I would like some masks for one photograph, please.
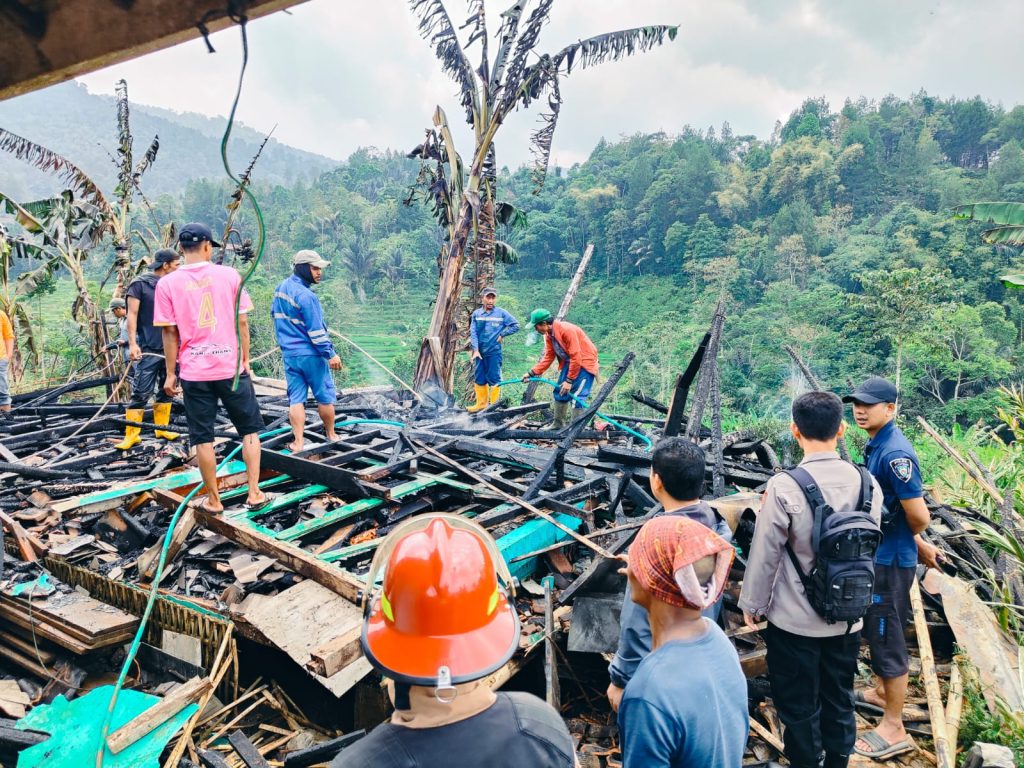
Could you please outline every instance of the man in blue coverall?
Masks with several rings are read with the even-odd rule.
[[[475,413],[490,404],[496,403],[500,396],[500,389],[503,339],[519,331],[520,327],[516,319],[503,309],[496,307],[496,292],[494,288],[487,287],[481,294],[482,306],[473,312],[470,323],[470,344],[472,348],[472,359],[475,363],[475,390],[476,402],[466,410]]]
[[[289,419],[293,434],[293,441],[289,447],[292,452],[302,451],[304,445],[305,407],[308,391],[312,390],[324,428],[326,438],[331,442],[338,439],[334,429],[336,393],[331,370],[341,370],[341,361],[329,339],[320,302],[310,287],[321,281],[323,269],[330,265],[313,250],[299,250],[293,258],[293,274],[277,286],[274,293],[272,307],[276,338],[284,360],[289,402]]]

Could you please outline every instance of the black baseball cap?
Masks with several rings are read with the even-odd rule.
[[[843,398],[843,403],[861,403],[865,404],[894,403],[898,401],[898,391],[895,385],[886,379],[879,377],[871,377],[864,381],[852,392]]]
[[[181,257],[180,253],[172,249],[164,248],[165,249],[160,249],[154,254],[153,261],[153,266],[160,266],[180,259]]]
[[[183,226],[179,232],[178,241],[182,244],[191,246],[199,244],[205,241],[209,241],[213,247],[221,247],[220,243],[214,240],[210,228],[203,224],[193,222]]]

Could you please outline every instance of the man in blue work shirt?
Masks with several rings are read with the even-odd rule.
[[[726,541],[731,542],[733,535],[728,523],[707,503],[701,499],[705,483],[706,463],[705,452],[700,446],[682,437],[669,437],[659,441],[653,450],[650,483],[652,493],[664,510],[659,514],[687,517],[714,531]],[[647,611],[633,601],[630,587],[627,582],[620,615],[620,635],[618,648],[609,668],[610,683],[606,693],[613,710],[617,712],[624,690],[640,664],[651,651],[652,636]],[[712,621],[717,621],[721,608],[720,599],[704,611],[703,615]]]
[[[475,403],[466,410],[475,413],[490,404],[496,403],[500,396],[500,389],[503,339],[519,331],[520,327],[515,318],[502,308],[496,307],[496,290],[488,286],[481,294],[482,306],[473,312],[470,322],[470,344],[472,348],[472,359],[475,364]]]
[[[871,377],[843,400],[852,404],[855,422],[871,437],[865,447],[865,463],[883,491],[882,533],[883,540],[876,553],[874,593],[864,629],[870,647],[872,668],[878,678],[878,687],[863,694],[865,702],[884,708],[884,715],[876,729],[860,736],[854,750],[861,755],[881,760],[916,749],[904,727],[902,717],[908,682],[909,658],[905,640],[904,627],[911,615],[909,594],[919,561],[930,567],[937,567],[938,549],[922,539],[920,534],[929,526],[930,514],[923,496],[923,487],[918,459],[912,446],[894,422],[898,392],[896,386],[882,377]]]
[[[276,338],[284,361],[289,403],[289,419],[293,434],[293,441],[289,447],[293,452],[302,451],[304,444],[305,407],[308,391],[312,389],[328,442],[338,439],[334,429],[336,393],[331,370],[341,370],[341,361],[329,339],[320,302],[310,287],[321,281],[323,269],[330,265],[313,250],[299,250],[293,258],[293,274],[275,288],[272,306]]]

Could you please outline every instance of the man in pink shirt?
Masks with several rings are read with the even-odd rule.
[[[215,243],[209,228],[200,223],[189,223],[179,231],[179,245],[184,257],[184,265],[158,282],[155,294],[154,325],[162,328],[167,375],[164,390],[172,396],[177,392],[179,376],[191,443],[195,446],[200,470],[207,493],[203,508],[213,513],[223,511],[216,480],[216,457],[213,441],[218,402],[224,406],[241,439],[248,484],[247,509],[257,509],[267,504],[268,496],[258,488],[260,469],[260,446],[258,435],[265,426],[254,392],[249,365],[249,328],[246,314],[253,306],[236,270],[210,262]],[[232,388],[239,357],[239,343],[235,328],[235,302],[240,290],[238,327],[241,347],[241,369],[237,389]]]

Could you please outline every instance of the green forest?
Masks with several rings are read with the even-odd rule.
[[[600,142],[584,164],[551,170],[539,191],[528,168],[499,170],[497,197],[526,212],[527,225],[497,233],[514,248],[519,260],[499,266],[500,303],[523,320],[535,305],[555,310],[587,242],[595,244],[595,255],[568,319],[584,327],[598,345],[606,373],[630,349],[638,356],[619,391],[617,407],[626,409],[631,389],[663,399],[706,328],[719,295],[728,297],[721,365],[725,403],[732,419],[784,419],[792,394],[806,385],[782,347],[792,345],[827,386],[838,389],[871,373],[900,378],[905,413],[922,414],[945,428],[994,418],[997,387],[1021,378],[1020,341],[1024,319],[1019,294],[1003,286],[998,276],[1019,268],[1019,249],[983,245],[981,223],[954,220],[953,206],[981,200],[1024,200],[1024,106],[1007,110],[981,99],[937,99],[920,92],[909,99],[851,100],[836,111],[822,99],[809,99],[767,138],[734,134],[728,125]],[[268,300],[274,284],[288,274],[291,253],[313,247],[333,263],[320,290],[329,322],[407,379],[432,308],[442,235],[426,203],[406,201],[420,165],[398,150],[363,149],[314,181],[289,185],[261,183],[257,161],[253,188],[267,222],[267,253],[250,286],[257,304],[255,353],[272,348]],[[163,194],[152,200],[157,220],[224,225],[231,183],[200,178],[189,182],[181,194]],[[48,371],[71,370],[83,352],[68,323],[59,272],[28,301],[51,330],[47,336]],[[385,382],[384,374],[350,346],[338,344],[348,367],[338,378],[345,385]],[[518,377],[541,348],[525,331],[507,346],[506,373]],[[96,249],[86,270],[98,290],[113,251]],[[243,205],[233,223],[246,234],[253,232],[253,213]],[[271,354],[260,362],[272,374],[280,360]]]
[[[1024,106],[1007,111],[977,98],[940,100],[921,93],[910,98],[849,101],[836,112],[822,99],[809,99],[767,138],[734,135],[728,125],[600,142],[586,162],[571,168],[554,168],[538,193],[528,168],[500,170],[497,196],[527,212],[528,225],[498,234],[515,248],[519,261],[499,268],[500,303],[522,318],[536,305],[556,308],[586,244],[594,242],[596,254],[568,319],[585,328],[598,345],[606,369],[630,349],[638,354],[625,386],[663,397],[709,323],[713,307],[723,292],[729,299],[722,358],[723,394],[733,414],[783,415],[794,389],[804,385],[782,346],[792,344],[825,384],[838,388],[874,372],[900,378],[906,412],[920,413],[946,427],[991,417],[997,385],[1021,378],[1020,341],[1024,319],[1019,295],[997,278],[1019,266],[1019,249],[985,246],[979,237],[983,224],[953,220],[953,206],[979,200],[1024,200]],[[268,224],[268,252],[254,289],[264,293],[288,271],[288,256],[298,248],[315,248],[334,262],[322,289],[330,322],[408,375],[435,289],[440,234],[425,205],[403,205],[419,165],[396,151],[362,150],[309,186],[263,188],[257,192]],[[179,197],[159,199],[162,217],[222,223],[227,184],[196,180]],[[509,349],[511,372],[517,375],[538,350],[523,333]],[[351,384],[371,373],[347,349]]]

